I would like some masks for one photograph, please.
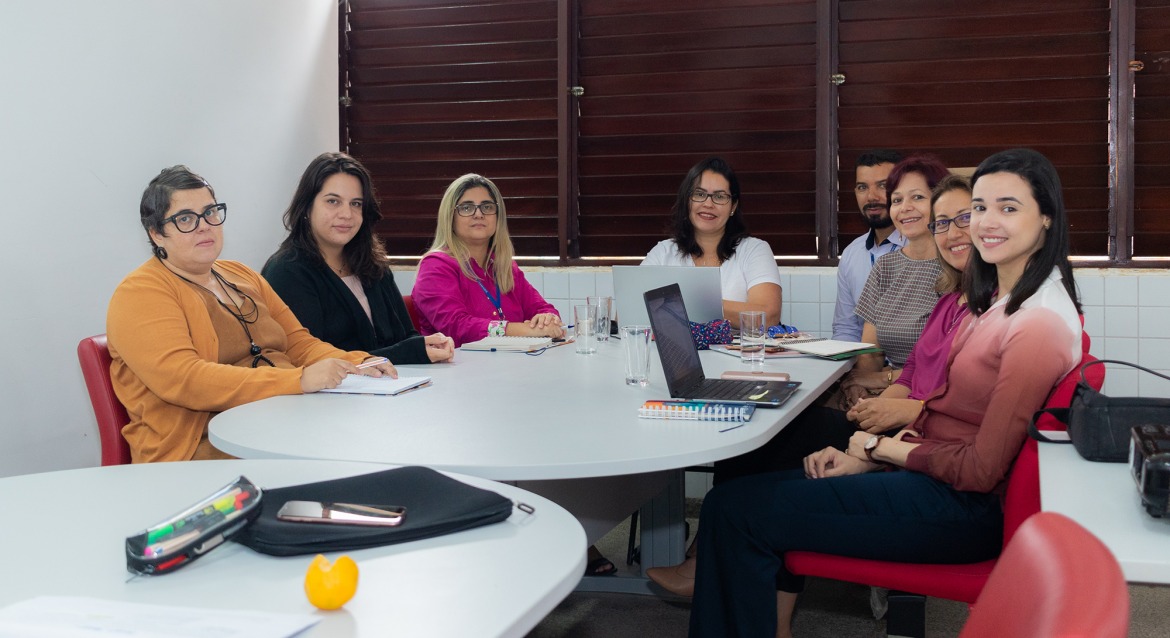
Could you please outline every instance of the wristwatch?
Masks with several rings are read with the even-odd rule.
[[[873,454],[882,439],[887,438],[882,435],[875,435],[866,441],[863,447],[867,457],[870,462],[878,463],[881,462],[873,458]]]

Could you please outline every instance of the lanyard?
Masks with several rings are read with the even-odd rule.
[[[492,304],[496,309],[496,316],[501,320],[506,320],[501,304],[502,296],[498,283],[496,285],[497,293],[494,297],[488,289],[477,276],[476,282]]]

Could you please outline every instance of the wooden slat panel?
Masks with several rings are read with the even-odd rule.
[[[641,255],[668,234],[666,221],[681,179],[695,162],[713,153],[729,159],[739,175],[744,193],[740,208],[753,234],[773,243],[780,238],[796,254],[815,254],[814,190],[816,1],[788,2],[736,0],[715,5],[696,1],[644,0],[616,3],[603,0],[582,3],[579,71],[586,93],[580,100],[579,172],[581,249],[583,255],[614,255],[616,250],[632,250],[631,255]],[[784,236],[782,232],[808,233],[800,241]]]
[[[1140,257],[1170,255],[1170,3],[1164,1],[1138,0],[1136,13],[1135,58],[1144,62],[1144,68],[1133,75],[1135,86],[1134,117],[1135,153],[1134,164],[1134,255]]]
[[[509,226],[520,254],[557,254],[556,202],[557,184],[557,3],[553,0],[518,2],[469,2],[352,0],[349,64],[350,96],[348,149],[372,171],[386,217],[378,227],[395,254],[417,254],[429,247],[435,228],[438,203],[448,184],[462,173],[478,172],[495,180],[508,204]]]

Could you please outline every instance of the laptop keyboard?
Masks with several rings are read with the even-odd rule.
[[[757,381],[737,380],[707,379],[700,386],[701,397],[712,399],[743,399],[747,393],[758,385]]]

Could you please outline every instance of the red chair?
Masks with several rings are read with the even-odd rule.
[[[1122,638],[1127,635],[1129,620],[1129,599],[1127,585],[1119,565],[1108,549],[1086,529],[1064,515],[1041,511],[1025,521],[1005,549],[977,601],[959,638],[1030,638],[1040,636],[1058,638],[1092,636],[1096,638]]]
[[[862,559],[810,552],[788,552],[785,557],[786,568],[795,574],[840,580],[890,589],[887,617],[887,634],[920,637],[925,635],[925,596],[975,603],[996,564],[995,559],[972,564],[918,564]],[[1017,458],[1010,475],[1004,500],[1004,542],[1006,546],[1022,523],[1040,510],[1039,468],[1036,441],[1028,439]],[[1045,407],[1068,407],[1080,376],[1080,364],[1060,381],[1045,403]],[[1087,381],[1096,389],[1102,388],[1104,377],[1102,366],[1096,366],[1087,371]],[[1050,415],[1044,415],[1038,422],[1038,429],[1064,429],[1064,425]],[[1085,351],[1081,364],[1096,360],[1094,356]],[[1088,348],[1087,336],[1082,343]]]
[[[110,368],[112,359],[108,350],[106,335],[103,334],[82,339],[77,348],[78,356],[97,422],[101,449],[101,462],[102,466],[126,464],[131,463],[131,453],[127,442],[122,434],[122,429],[129,421],[129,416],[115,394],[111,383]]]
[[[411,295],[403,295],[402,298],[411,321],[416,331],[420,329],[420,324],[416,310],[412,300]]]

